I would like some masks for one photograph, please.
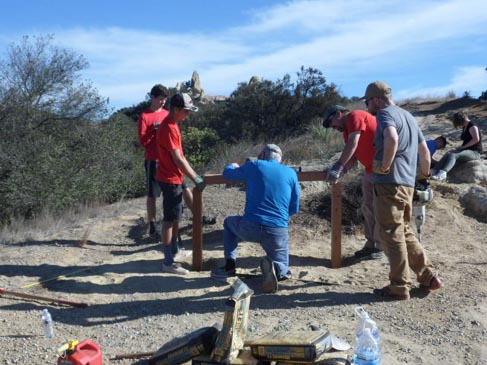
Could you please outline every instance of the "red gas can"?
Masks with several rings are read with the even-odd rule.
[[[64,354],[58,357],[57,365],[102,365],[102,355],[101,350],[99,345],[92,341],[88,339],[84,340],[84,341],[77,343],[72,342],[68,344],[68,348]]]

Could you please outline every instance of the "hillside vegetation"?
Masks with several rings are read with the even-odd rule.
[[[145,192],[143,153],[137,138],[137,116],[150,104],[146,99],[136,105],[124,108],[109,115],[107,109],[108,103],[88,81],[81,78],[81,72],[88,67],[87,59],[70,50],[54,46],[52,36],[31,37],[25,37],[20,44],[12,44],[0,62],[0,193],[0,228],[17,220],[31,219],[46,213],[60,215],[67,210],[76,210],[79,206],[115,202],[121,199],[142,196]],[[356,96],[351,99],[341,96],[336,86],[328,82],[322,72],[311,67],[302,66],[293,79],[288,73],[276,81],[255,79],[240,83],[224,102],[199,102],[200,111],[191,115],[181,126],[185,156],[200,173],[219,172],[226,162],[256,155],[261,145],[266,142],[279,143],[285,147],[285,162],[291,164],[310,159],[328,159],[342,147],[342,139],[339,134],[321,127],[323,113],[329,106],[339,103],[354,109],[365,107]]]
[[[11,45],[4,60],[0,60],[0,166],[0,226],[8,224],[17,218],[30,219],[46,211],[56,214],[83,204],[114,202],[124,198],[144,195],[143,149],[139,146],[136,127],[138,114],[149,105],[147,100],[107,116],[107,100],[103,99],[87,80],[81,80],[81,72],[89,66],[84,57],[64,48],[53,46],[51,36],[29,38],[25,37],[21,43]],[[301,67],[294,83],[288,74],[278,81],[259,80],[250,84],[241,83],[225,103],[200,104],[200,111],[182,124],[185,155],[201,173],[205,172],[210,161],[231,151],[233,146],[240,143],[255,144],[267,141],[282,141],[291,137],[302,138],[306,133],[313,138],[320,135],[320,117],[329,105],[348,100],[341,97],[333,84],[328,84],[319,70]],[[325,132],[324,141],[330,139]]]

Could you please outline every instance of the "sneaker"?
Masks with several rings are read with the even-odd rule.
[[[211,216],[203,215],[202,218],[202,224],[205,225],[212,225],[216,224],[216,218],[215,216]]]
[[[355,258],[360,259],[380,259],[384,257],[385,257],[385,255],[383,251],[379,249],[375,248],[367,247],[363,247],[362,249],[355,252],[354,254]]]
[[[175,255],[174,253],[173,256],[173,257],[175,260],[178,259],[192,256],[193,253],[192,250],[187,250],[183,248],[180,248]]]
[[[445,180],[447,178],[447,174],[446,171],[442,170],[439,170],[437,173],[431,176],[431,179],[439,181]]]
[[[279,277],[278,280],[279,281],[291,280],[292,279],[292,275],[291,271],[288,271],[286,274]]]
[[[185,275],[189,273],[189,270],[188,270],[184,268],[178,263],[174,263],[170,265],[167,265],[163,263],[162,267],[162,271],[167,273],[171,273],[176,274]]]
[[[390,288],[391,287],[387,286],[381,289],[374,289],[373,293],[385,299],[394,300],[409,300],[410,298],[410,294],[408,293],[403,295],[391,293]]]
[[[443,285],[439,278],[435,276],[431,279],[430,284],[431,285],[427,286],[422,284],[420,284],[420,287],[429,291],[432,291],[437,290],[443,287]]]
[[[433,277],[430,283],[429,290],[432,291],[440,289],[443,285],[439,278],[435,276],[436,277]]]
[[[236,275],[236,270],[226,271],[224,266],[211,271],[211,278],[221,282],[227,283],[229,278],[231,277],[235,277]]]
[[[264,257],[261,261],[260,264],[262,275],[262,289],[264,293],[273,293],[277,291],[278,287],[278,282],[275,269],[274,264],[268,257]]]

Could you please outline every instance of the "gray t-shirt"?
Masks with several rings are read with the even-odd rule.
[[[376,152],[374,160],[382,160],[384,148],[384,140],[383,135],[384,129],[390,126],[395,127],[398,135],[398,146],[391,168],[391,172],[385,175],[373,174],[373,182],[376,184],[395,184],[414,187],[418,157],[418,144],[424,141],[424,137],[419,127],[415,118],[407,111],[395,105],[390,105],[384,109],[380,110],[376,117],[377,123],[377,128],[374,140]]]

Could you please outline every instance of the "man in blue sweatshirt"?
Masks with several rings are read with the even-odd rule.
[[[249,161],[242,166],[232,163],[226,166],[223,172],[224,179],[236,181],[244,181],[246,188],[246,199],[244,216],[228,216],[224,222],[224,248],[225,266],[212,271],[211,277],[218,280],[226,281],[229,277],[236,276],[236,269],[237,247],[239,242],[243,241],[260,243],[267,255],[260,262],[262,274],[262,290],[268,293],[277,292],[278,282],[290,277],[289,264],[289,242],[288,227],[289,217],[299,212],[299,201],[300,193],[297,175],[294,169],[281,164],[282,152],[276,144],[267,144],[260,153],[257,160]]]

